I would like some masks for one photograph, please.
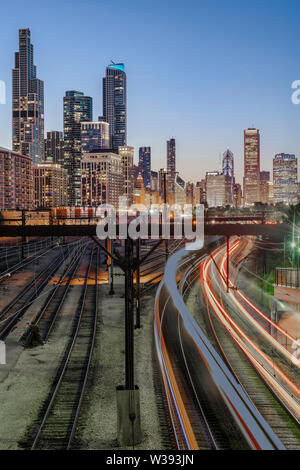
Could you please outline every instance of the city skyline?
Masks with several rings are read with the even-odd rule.
[[[158,34],[152,40],[152,46],[157,46],[162,41],[161,50],[157,47],[151,52],[149,40],[140,41],[148,53],[141,55],[141,46],[133,42],[136,32],[122,42],[115,40],[96,51],[93,41],[87,40],[91,50],[86,51],[87,43],[83,37],[72,36],[72,48],[66,36],[71,27],[75,28],[79,21],[81,8],[71,14],[72,20],[63,33],[62,19],[55,15],[56,36],[49,42],[49,28],[53,27],[54,18],[50,15],[47,28],[42,29],[33,15],[18,2],[19,7],[16,15],[12,15],[4,25],[6,48],[1,51],[1,77],[7,84],[7,101],[0,109],[0,137],[2,146],[11,148],[10,131],[11,127],[10,104],[11,91],[10,72],[13,65],[12,55],[17,46],[16,32],[18,28],[29,26],[35,50],[35,63],[45,83],[45,131],[62,130],[62,99],[66,90],[77,89],[94,98],[94,116],[101,115],[102,95],[99,84],[106,67],[112,58],[115,62],[125,62],[128,87],[128,143],[136,148],[135,161],[138,147],[149,145],[152,149],[153,168],[159,169],[165,160],[165,142],[171,135],[176,138],[178,171],[187,180],[197,181],[204,177],[206,171],[220,168],[220,156],[228,146],[235,155],[237,181],[242,182],[243,144],[242,131],[253,126],[261,130],[261,168],[271,171],[274,155],[282,152],[299,155],[298,128],[300,121],[300,108],[291,103],[291,83],[300,76],[300,71],[296,54],[297,27],[294,17],[299,6],[293,1],[293,14],[287,10],[281,2],[272,2],[272,10],[260,5],[260,14],[256,26],[256,37],[249,40],[250,28],[254,26],[255,7],[259,2],[252,4],[253,10],[248,6],[234,6],[233,2],[229,2],[227,14],[221,4],[213,17],[211,7],[202,1],[203,17],[209,20],[211,42],[206,43],[207,51],[199,46],[206,27],[196,36],[195,45],[190,40],[191,35],[187,35],[178,50],[177,42],[188,31],[195,33],[196,24],[191,13],[199,13],[199,7],[192,1],[190,11],[185,13],[178,3],[174,3],[174,16],[182,13],[178,40],[173,33],[168,40],[163,25],[168,32],[170,27],[166,25],[167,9],[160,5],[160,18],[154,20],[154,13],[158,5],[155,1],[153,11],[147,11],[148,27],[152,26]],[[116,16],[117,24],[121,24],[121,17],[133,21],[140,17],[142,11],[134,1],[134,8],[126,8],[119,1]],[[191,64],[197,78],[190,87],[185,87],[184,72]],[[239,19],[247,14],[248,23],[244,33],[239,26]],[[69,54],[65,55],[61,48],[56,48],[57,42],[65,42]],[[229,32],[223,47],[221,41],[226,21]],[[275,33],[279,26],[285,28],[286,34],[279,39]],[[60,79],[54,80],[53,62],[59,67]],[[268,13],[268,24],[263,32],[263,16]],[[240,34],[240,45],[233,44],[236,34]],[[109,15],[111,7],[107,6],[103,16]],[[261,41],[273,32],[271,41]],[[92,10],[97,12],[98,6],[92,2]],[[192,62],[192,55],[197,47],[198,53]],[[230,77],[226,72],[225,65],[230,68]],[[73,61],[76,50],[78,59]],[[175,44],[169,48],[171,39]],[[231,46],[230,53],[225,46]],[[269,61],[263,61],[267,54]],[[275,67],[280,63],[280,71]],[[201,73],[205,66],[205,74]]]

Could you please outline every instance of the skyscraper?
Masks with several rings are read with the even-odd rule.
[[[222,168],[222,173],[225,177],[225,205],[232,205],[233,203],[233,196],[234,174],[234,162],[233,153],[228,149],[223,153]]]
[[[256,202],[260,202],[260,132],[258,129],[250,128],[244,131],[244,191],[243,189],[244,197],[244,205],[252,205]]]
[[[67,170],[69,178],[68,193],[68,202],[70,206],[79,205],[81,204],[81,175],[80,171],[81,153],[81,123],[87,121],[92,121],[92,98],[84,95],[82,92],[76,91],[67,91],[64,98],[64,168]]]
[[[44,160],[48,162],[52,162],[58,164],[63,164],[63,136],[62,132],[56,131],[47,132],[47,136],[45,139]]]
[[[274,203],[284,203],[289,205],[293,205],[297,204],[298,200],[298,164],[297,158],[293,155],[287,154],[281,153],[283,154],[277,154],[273,160],[273,173]]]
[[[208,207],[223,207],[225,204],[225,176],[217,171],[206,172],[206,199]]]
[[[101,149],[109,149],[109,123],[102,121],[96,122],[85,122],[81,123],[81,136],[82,152],[83,154],[95,151]]]
[[[129,207],[133,201],[133,196],[134,178],[133,171],[134,151],[134,147],[130,146],[118,146],[118,153],[121,157],[123,172],[123,196],[127,198],[127,203]]]
[[[175,140],[176,139],[172,138],[171,139],[167,141],[167,170],[169,186],[169,192],[173,193],[174,192],[174,188],[176,173],[176,147]]]
[[[260,202],[264,204],[268,204],[269,202],[269,197],[270,177],[270,172],[268,171],[261,171],[260,174]]]
[[[19,51],[15,53],[15,66],[12,72],[12,136],[13,150],[26,156],[30,156],[35,164],[39,163],[42,160],[44,151],[44,83],[36,77],[36,67],[33,62],[33,46],[30,39],[30,29],[19,29]]]
[[[140,147],[139,150],[139,167],[143,169],[143,174],[144,184],[145,188],[151,186],[151,147]]]
[[[114,63],[106,67],[106,75],[103,79],[103,117],[105,121],[109,123],[110,147],[116,149],[120,146],[126,146],[127,142],[127,125],[126,92],[126,76],[124,64],[120,63],[115,65]]]

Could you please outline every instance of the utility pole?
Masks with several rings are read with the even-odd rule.
[[[136,261],[137,265],[136,272],[136,323],[135,328],[141,328],[140,317],[140,241],[139,237],[136,241]]]
[[[229,242],[230,238],[231,237],[227,236],[227,261],[226,259],[227,263],[227,293],[229,293]]]
[[[24,251],[24,247],[26,240],[26,236],[25,238],[24,233],[26,222],[26,216],[25,211],[26,210],[22,209],[22,229],[23,229],[21,245],[21,259],[23,260],[25,257]]]
[[[113,265],[113,258],[109,255],[107,255],[107,261],[109,280],[110,284],[110,288],[109,295],[114,295],[114,284]],[[107,249],[109,253],[113,254],[114,250],[113,240],[109,238],[107,238]]]
[[[163,176],[163,185],[164,203],[164,210],[167,211],[167,183],[166,178],[167,174],[166,171],[164,171]],[[165,248],[166,262],[168,259],[169,254],[168,247],[168,241],[166,237],[165,242]],[[162,222],[163,224],[163,219]]]

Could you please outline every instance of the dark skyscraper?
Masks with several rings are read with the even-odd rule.
[[[33,163],[36,164],[42,160],[44,151],[44,85],[42,81],[36,77],[36,67],[33,62],[33,46],[30,40],[30,29],[19,29],[19,51],[15,53],[15,66],[12,72],[12,136],[13,150],[24,155],[29,156],[33,159]]]
[[[44,161],[51,162],[63,165],[63,136],[62,132],[56,131],[47,132],[47,137],[45,138]]]
[[[169,187],[169,192],[174,192],[175,188],[176,166],[176,151],[175,140],[176,139],[172,138],[171,139],[167,141],[167,168]]]
[[[139,150],[139,167],[142,168],[143,172],[144,186],[147,187],[151,187],[151,147],[140,147]]]
[[[67,91],[64,100],[64,167],[67,171],[69,177],[68,196],[70,206],[81,204],[81,176],[80,172],[81,154],[81,122],[92,121],[92,98],[85,96],[82,92],[74,91]]]
[[[126,76],[124,64],[112,64],[106,67],[106,75],[103,79],[103,117],[105,121],[109,123],[110,147],[117,149],[120,146],[126,146],[127,142],[127,126],[126,93]]]

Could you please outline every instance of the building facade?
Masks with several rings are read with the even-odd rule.
[[[81,122],[81,144],[82,154],[84,154],[99,150],[100,149],[109,149],[109,124],[104,121],[99,121],[95,122]]]
[[[57,163],[52,163],[47,162],[36,165],[34,168],[34,185],[35,207],[49,208],[53,207],[68,206],[68,201],[67,197],[68,191],[68,178],[67,171]]]
[[[273,162],[273,187],[274,195],[273,200],[274,204],[278,203],[282,203],[290,205],[295,205],[298,201],[298,159],[292,154],[285,154],[284,153],[275,155]]]
[[[63,146],[63,136],[62,132],[56,131],[47,132],[47,136],[45,139],[44,144],[45,148],[44,149],[44,159],[46,162],[50,162],[62,165],[64,157]]]
[[[235,183],[233,187],[233,206],[238,209],[238,208],[242,207],[242,189],[240,184],[239,183]]]
[[[269,197],[270,177],[270,172],[268,171],[261,171],[260,174],[260,202],[263,204],[269,204]]]
[[[124,180],[122,160],[121,156],[117,154],[109,152],[105,153],[103,152],[99,153],[95,152],[89,154],[85,154],[81,161],[81,198],[83,206],[98,206],[101,204],[111,204],[117,209],[119,206],[119,197],[123,195]]]
[[[133,194],[134,178],[133,171],[134,151],[134,147],[130,146],[118,146],[118,153],[121,157],[122,164],[123,170],[123,190],[122,195],[127,198],[127,205],[131,205],[133,202]]]
[[[7,149],[0,148],[0,210],[21,209],[31,209],[34,207],[33,188],[34,184],[33,175],[33,163],[31,158],[17,153]]]
[[[82,153],[81,152],[81,122],[92,122],[92,98],[85,96],[82,92],[74,91],[67,91],[65,95],[63,104],[64,108],[64,167],[67,171],[69,180],[68,187],[68,200],[70,206],[77,206],[81,205],[81,184],[80,165]]]
[[[169,183],[168,187],[168,191],[171,193],[175,192],[174,191],[174,186],[176,178],[176,143],[174,138],[171,138],[171,139],[167,141],[167,165],[168,183]]]
[[[244,186],[243,190],[244,200],[244,205],[247,206],[253,205],[256,202],[260,202],[260,132],[258,129],[250,128],[244,131]]]
[[[31,38],[30,29],[19,29],[19,51],[15,53],[15,65],[12,71],[12,142],[14,151],[23,155],[31,157],[35,165],[42,161],[44,152],[44,82],[36,77],[36,67],[33,61],[33,46],[31,43]]]
[[[221,207],[225,206],[226,197],[225,190],[225,175],[224,175],[217,171],[211,172],[206,172],[206,201],[208,207]]]
[[[151,147],[140,147],[139,150],[139,167],[142,168],[143,172],[143,176],[144,184],[145,188],[150,187],[151,187]]]
[[[126,76],[124,64],[114,64],[114,63],[106,67],[106,75],[103,79],[103,117],[106,122],[109,123],[110,147],[116,149],[120,146],[126,146],[127,142],[127,109],[126,86]]]
[[[222,166],[222,173],[224,174],[225,178],[225,186],[226,184],[225,193],[225,205],[232,205],[233,203],[233,197],[234,175],[234,160],[233,153],[228,149],[223,153]]]

